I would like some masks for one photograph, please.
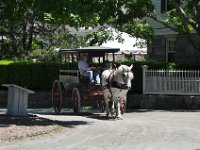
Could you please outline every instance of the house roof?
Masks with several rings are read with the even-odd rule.
[[[116,40],[112,40],[108,41],[107,42],[102,44],[102,46],[106,46],[114,48],[120,48],[120,51],[117,53],[124,53],[128,54],[126,53],[139,54],[147,54],[147,47],[143,46],[145,45],[140,45],[136,43],[145,42],[145,40],[141,39],[136,39],[138,38],[131,37],[126,33],[122,32],[122,38],[125,40],[121,43]]]
[[[87,47],[79,48],[77,50],[81,52],[84,52],[82,51],[87,52],[85,51],[89,52],[91,51],[104,52],[116,52],[120,51],[120,48],[116,48],[103,46],[91,46]]]
[[[128,34],[124,32],[120,32],[122,35],[123,40],[124,38],[124,42],[121,43],[116,40],[111,40],[106,42],[101,45],[103,47],[108,47],[108,49],[114,48],[112,49],[120,49],[120,51],[116,52],[119,54],[124,53],[141,54],[147,54],[147,47],[143,46],[144,47],[138,46],[133,46],[138,42],[145,42],[145,40],[137,38],[132,37]],[[85,35],[89,32],[92,32],[97,30],[102,26],[97,26],[99,27],[89,29],[87,30],[83,28],[81,28],[78,30],[71,28],[68,29],[72,32],[71,33],[79,35]],[[113,32],[116,36],[117,34],[116,29],[112,28],[108,26],[108,30],[113,30]],[[90,47],[92,48],[87,47],[87,50],[91,50],[96,47]],[[101,51],[100,48],[96,48],[97,51]],[[82,51],[85,51],[85,48],[81,48]],[[100,50],[97,50],[98,49]]]

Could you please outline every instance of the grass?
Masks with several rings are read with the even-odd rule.
[[[53,133],[58,133],[64,130],[64,127],[60,125],[58,125],[53,131]]]
[[[81,108],[84,110],[88,110],[95,109],[95,106],[82,106]]]
[[[7,65],[13,63],[15,61],[9,60],[0,60],[0,65]]]
[[[59,133],[65,129],[66,128],[60,125],[56,125],[56,127],[52,130],[46,131],[39,133],[38,133],[34,135],[32,135],[32,137],[43,136],[53,134]]]

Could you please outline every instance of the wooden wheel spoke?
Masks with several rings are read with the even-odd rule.
[[[76,113],[80,111],[80,96],[78,88],[74,88],[72,92],[72,100],[74,112]]]
[[[60,113],[61,109],[62,101],[63,96],[62,98],[62,90],[61,83],[57,80],[55,80],[53,85],[52,92],[52,100],[55,112],[58,113]]]

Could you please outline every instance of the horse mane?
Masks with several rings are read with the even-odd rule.
[[[132,67],[132,64],[130,67],[126,65],[123,65],[123,64],[119,66],[117,70],[129,72],[127,71],[131,71]]]

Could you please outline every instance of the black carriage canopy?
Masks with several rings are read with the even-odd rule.
[[[102,57],[104,59],[100,62],[104,61],[103,62],[108,60],[109,58],[111,59],[112,57],[112,62],[115,61],[114,54],[115,53],[121,50],[118,48],[114,48],[102,46],[90,46],[88,47],[77,48],[69,49],[60,49],[59,52],[61,55],[65,55],[76,54],[78,59],[80,58],[80,54],[82,53],[86,53],[89,54],[90,60],[93,56],[94,59],[94,57],[98,58]]]
[[[106,53],[114,53],[120,51],[120,49],[118,48],[114,48],[102,46],[91,46],[87,47],[78,48],[70,49],[60,49],[59,51],[60,53],[75,52],[75,51],[81,53],[103,53],[101,52]]]

